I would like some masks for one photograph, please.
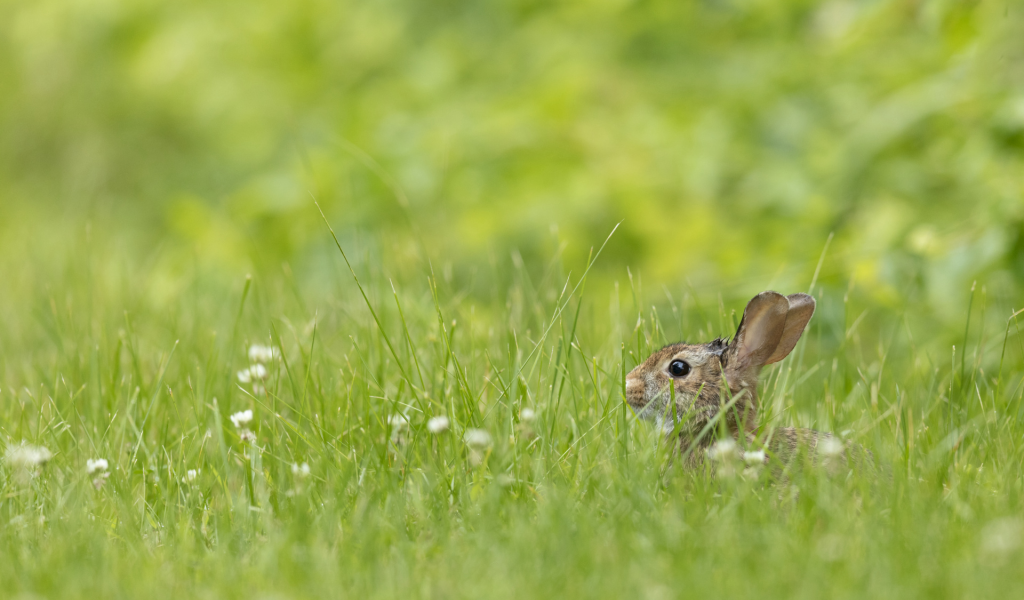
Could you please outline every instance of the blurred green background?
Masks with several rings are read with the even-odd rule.
[[[1024,25],[1020,3],[941,1],[598,0],[589,2],[348,0],[279,2],[114,0],[1,0],[0,13],[0,238],[5,263],[59,268],[89,239],[102,241],[113,266],[134,263],[161,277],[169,295],[179,274],[195,268],[237,281],[248,272],[276,272],[283,263],[308,287],[335,276],[327,232],[311,198],[316,197],[357,260],[421,270],[446,267],[469,293],[483,293],[503,269],[515,257],[537,273],[557,253],[578,269],[618,222],[622,223],[596,268],[605,281],[624,280],[626,266],[652,288],[740,298],[770,286],[786,291],[806,289],[830,234],[834,236],[821,272],[822,284],[945,325],[962,326],[973,280],[986,284],[990,299],[1014,307],[1024,282]]]

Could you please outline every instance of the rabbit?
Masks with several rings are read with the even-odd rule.
[[[625,381],[626,401],[639,418],[660,423],[668,435],[678,433],[680,450],[688,467],[705,466],[705,457],[718,451],[718,459],[741,456],[735,443],[716,444],[719,429],[723,429],[742,446],[751,447],[759,441],[764,444],[764,452],[746,452],[746,459],[772,466],[774,473],[789,466],[804,452],[815,463],[827,463],[834,472],[843,466],[870,460],[867,451],[852,444],[846,446],[832,434],[799,428],[776,428],[757,439],[758,377],[763,366],[783,360],[793,350],[812,316],[816,305],[814,298],[802,293],[785,296],[773,291],[765,291],[754,297],[747,305],[736,334],[731,341],[721,338],[702,344],[675,343],[657,350],[628,374]]]

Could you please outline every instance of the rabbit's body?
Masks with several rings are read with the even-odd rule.
[[[768,464],[777,472],[798,468],[805,459],[813,466],[823,466],[832,473],[854,469],[874,467],[874,461],[870,452],[857,444],[846,442],[830,433],[804,428],[778,427],[764,434]]]
[[[763,292],[750,301],[734,338],[729,342],[720,338],[704,344],[677,343],[661,348],[630,372],[626,379],[626,400],[640,418],[660,422],[665,429],[679,436],[679,445],[687,467],[697,467],[703,464],[708,451],[723,433],[740,442],[750,451],[764,450],[764,461],[773,471],[784,472],[806,457],[812,464],[829,463],[833,470],[841,465],[852,466],[870,461],[870,455],[859,446],[845,445],[832,434],[799,428],[776,428],[758,435],[757,426],[758,397],[757,392],[758,376],[762,366],[784,359],[795,346],[814,311],[815,300],[807,294],[796,294],[786,297],[774,292]]]
[[[740,438],[745,442],[737,449],[736,460],[741,461],[744,455],[763,450],[764,454],[762,463],[777,478],[784,478],[807,464],[826,467],[827,471],[834,474],[848,469],[874,466],[874,462],[870,452],[856,444],[844,443],[833,434],[805,428],[778,427],[759,436],[751,431]],[[713,455],[716,444],[716,436],[707,436],[709,441],[695,444],[689,435],[681,433],[679,439],[679,448],[684,460],[684,466],[693,469],[708,467],[714,470],[714,464],[707,461]]]

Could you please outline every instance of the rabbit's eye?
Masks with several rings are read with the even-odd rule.
[[[675,360],[670,363],[668,369],[670,374],[675,377],[683,377],[690,373],[691,369],[690,365],[684,361],[680,360]]]

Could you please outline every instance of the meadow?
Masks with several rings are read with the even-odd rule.
[[[43,1],[0,5],[0,598],[567,597],[1006,598],[1024,594],[1024,88],[1021,10],[1014,4],[934,2],[494,2],[183,3]],[[733,335],[747,299],[764,289],[815,295],[818,309],[794,354],[762,373],[760,425],[814,427],[870,449],[880,468],[835,476],[810,468],[781,483],[759,470],[715,477],[683,469],[658,428],[637,419],[624,402],[624,374],[663,344]]]

